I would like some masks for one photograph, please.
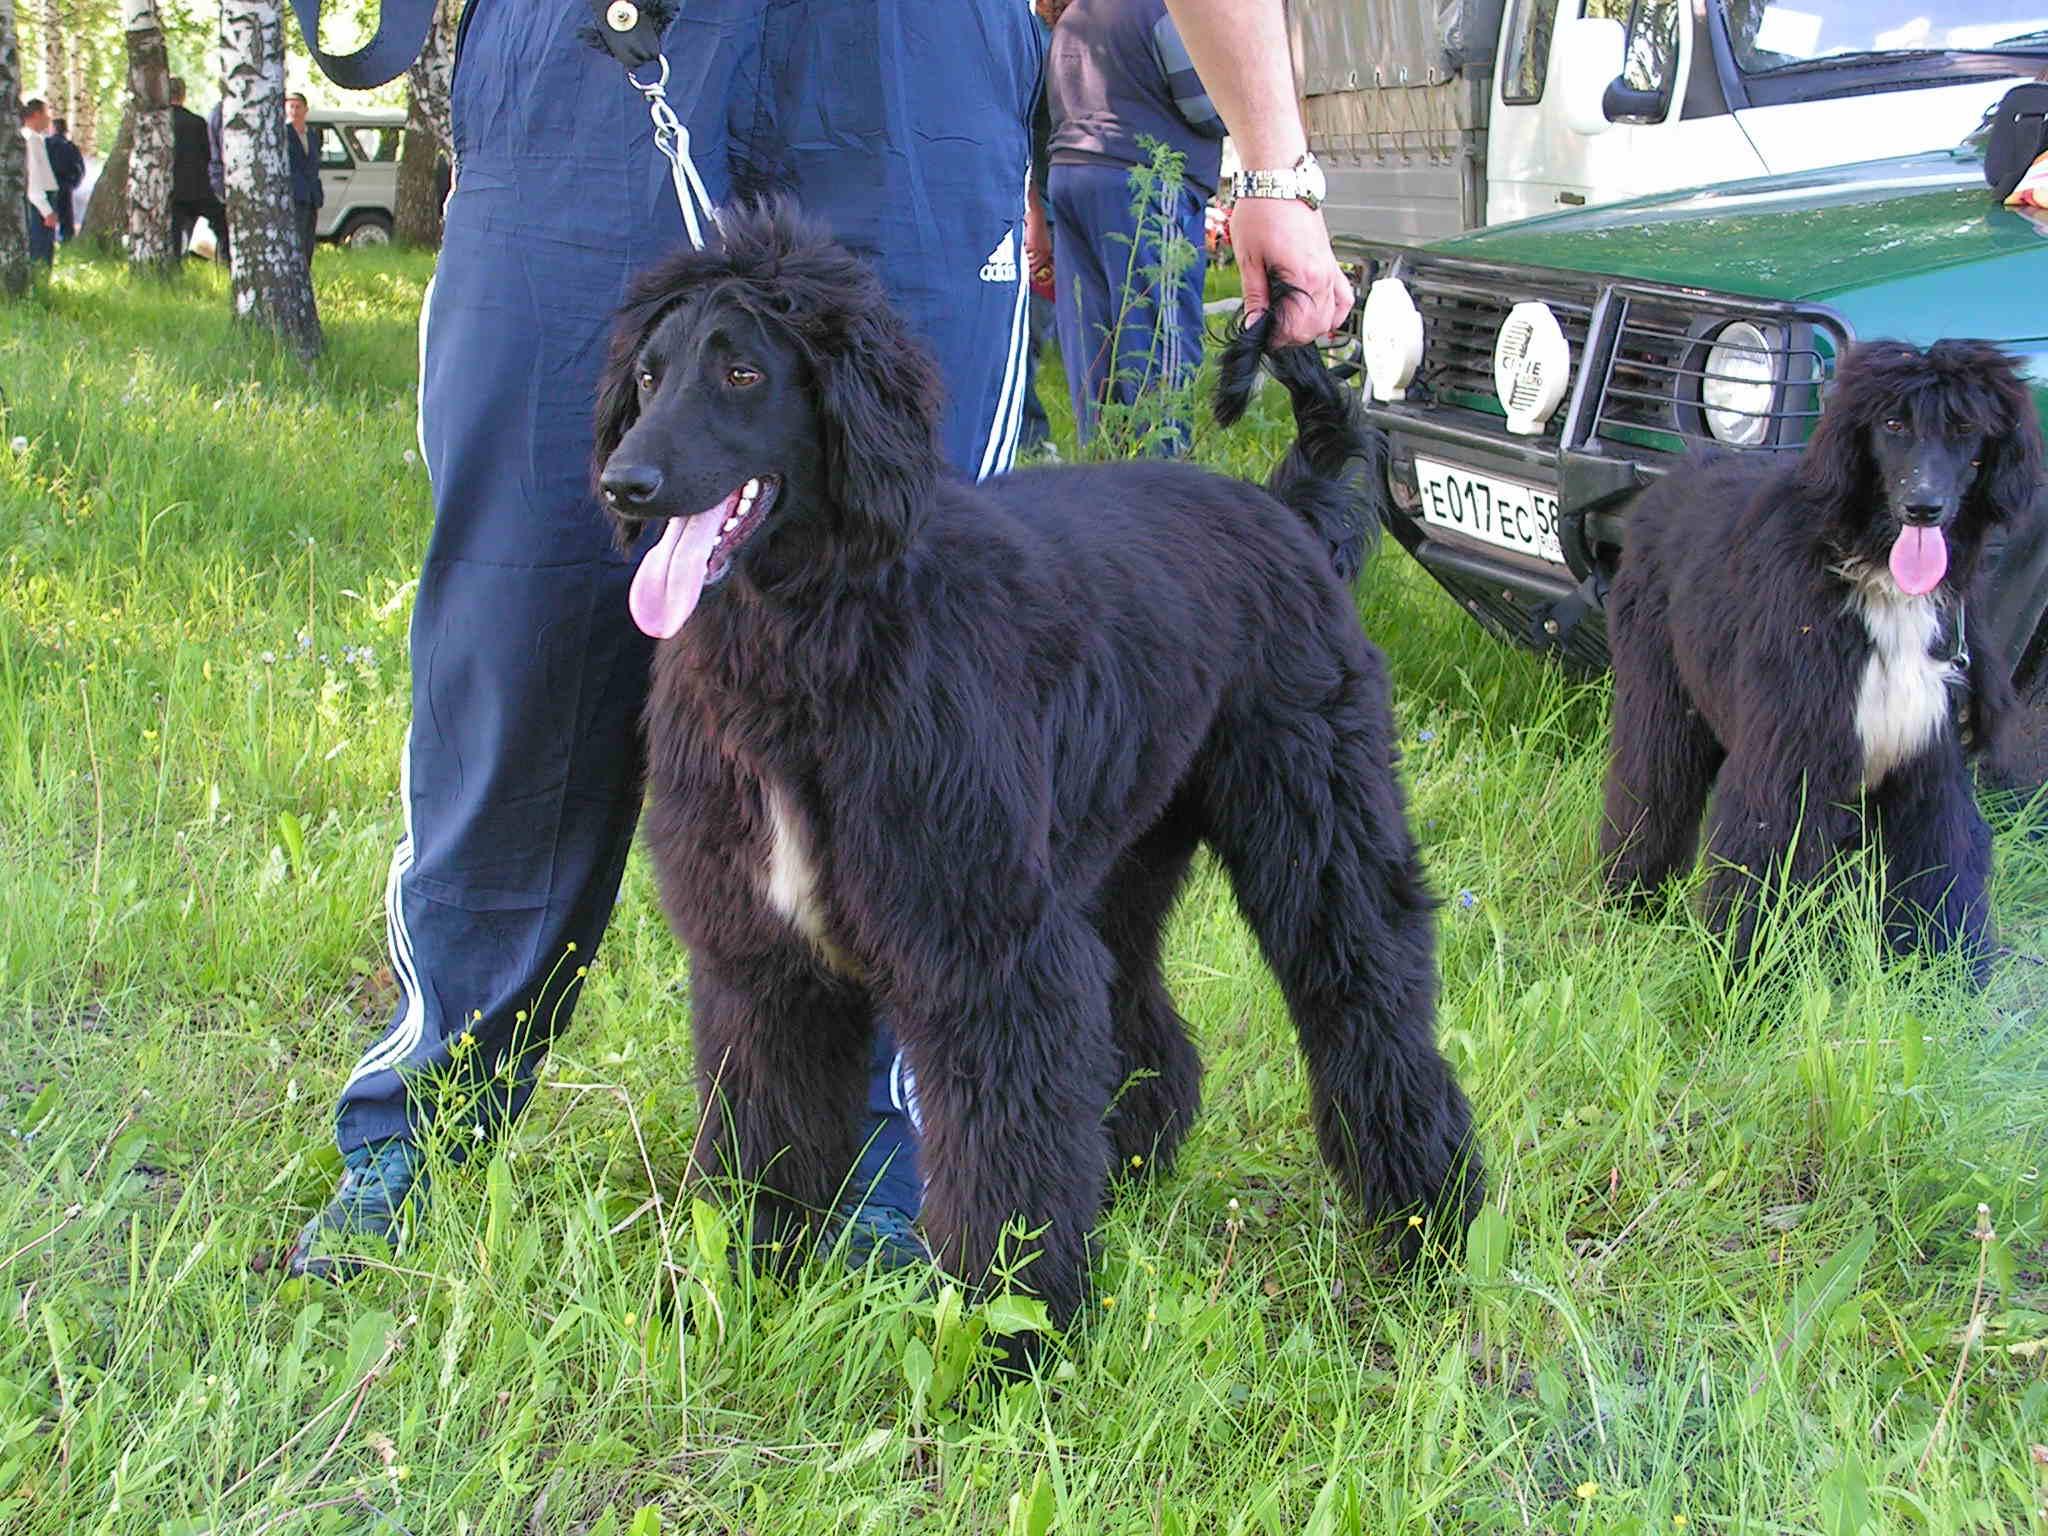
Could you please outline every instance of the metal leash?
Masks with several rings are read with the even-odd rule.
[[[702,250],[706,242],[699,218],[699,208],[715,230],[720,227],[719,215],[690,156],[690,132],[674,112],[665,94],[671,68],[665,56],[658,56],[659,76],[655,81],[643,83],[631,69],[626,72],[629,83],[646,98],[654,132],[654,143],[669,163],[672,182],[689,240],[694,248]]]
[[[690,243],[699,251],[705,247],[705,233],[699,210],[715,231],[720,227],[718,212],[690,156],[690,133],[669,103],[666,90],[670,77],[670,64],[661,51],[662,35],[675,15],[675,6],[666,0],[587,0],[596,24],[586,37],[622,65],[629,84],[647,100],[656,146],[669,163],[672,184]],[[659,65],[658,78],[644,84],[642,76],[648,65]]]

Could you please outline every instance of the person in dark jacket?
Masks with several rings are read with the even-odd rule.
[[[324,191],[319,172],[321,145],[320,130],[308,124],[309,105],[305,95],[293,93],[285,97],[289,126],[287,140],[293,204],[301,249],[310,268],[315,244],[318,212],[324,202]]]
[[[1051,119],[1047,198],[1056,277],[1055,322],[1080,439],[1090,439],[1102,403],[1134,404],[1146,391],[1181,387],[1199,367],[1203,348],[1204,211],[1219,182],[1224,125],[1210,102],[1163,0],[1071,0],[1053,28],[1046,83]],[[1152,159],[1141,140],[1159,142],[1183,156],[1183,175],[1158,189],[1142,215],[1134,213],[1131,171]],[[1191,249],[1188,264],[1164,293],[1154,273],[1162,265],[1161,243],[1177,234]],[[1184,452],[1186,425],[1170,419],[1152,447]]]
[[[59,220],[57,233],[59,240],[69,242],[74,236],[74,201],[76,192],[86,173],[86,164],[83,154],[69,139],[67,119],[59,117],[53,119],[52,131],[45,137],[45,148],[58,188],[56,212]]]
[[[209,174],[210,145],[207,121],[186,107],[186,82],[174,75],[168,84],[173,140],[171,201],[177,251],[185,254],[198,220],[204,217],[216,235],[217,259],[226,260],[226,212],[212,190]]]

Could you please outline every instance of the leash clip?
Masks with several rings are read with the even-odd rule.
[[[656,146],[669,163],[672,183],[681,211],[687,235],[693,247],[701,251],[706,244],[698,209],[715,229],[720,227],[718,213],[690,156],[690,132],[673,110],[665,94],[671,68],[665,56],[657,55],[659,78],[644,84],[632,68],[627,69],[627,80],[647,101]]]

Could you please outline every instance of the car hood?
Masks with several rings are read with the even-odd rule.
[[[1966,265],[2021,258],[2036,285],[2048,252],[2048,225],[1997,205],[1985,183],[1981,158],[1965,151],[1943,151],[1716,185],[1527,220],[1472,232],[1432,247],[1463,256],[1677,284],[1786,300],[1819,300]]]

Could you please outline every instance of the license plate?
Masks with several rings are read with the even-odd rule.
[[[1558,534],[1558,503],[1554,495],[1539,488],[1476,473],[1420,457],[1415,462],[1422,510],[1425,521],[1510,550],[1562,565],[1565,561]]]

